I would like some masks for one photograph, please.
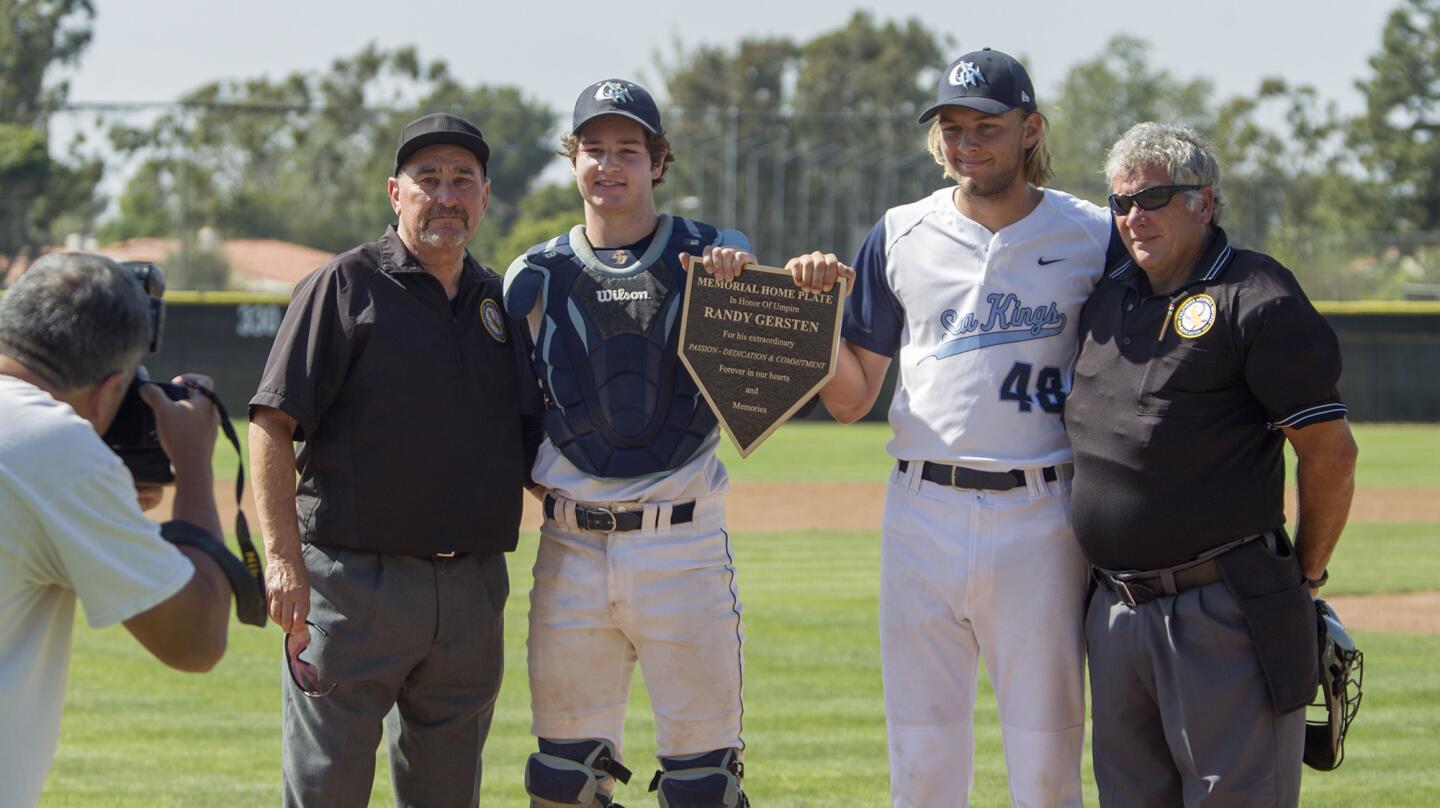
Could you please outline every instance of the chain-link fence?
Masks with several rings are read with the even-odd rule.
[[[806,136],[805,126],[776,122],[747,138],[739,133],[742,116],[734,112],[719,116],[721,123],[700,129],[682,115],[681,125],[673,127],[672,144],[679,157],[657,199],[660,208],[741,230],[748,235],[761,261],[780,264],[788,257],[813,250],[832,251],[844,256],[852,256],[886,208],[915,200],[949,183],[925,149],[923,132],[911,119],[834,117],[823,137]]]

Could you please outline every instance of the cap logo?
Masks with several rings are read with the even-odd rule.
[[[1033,103],[1031,98],[1026,91],[1022,90],[1020,97],[1022,103]]]
[[[617,81],[606,81],[597,88],[594,98],[597,101],[611,101],[617,104],[628,104],[633,102],[633,96],[625,85]]]
[[[988,83],[980,69],[972,62],[960,61],[952,70],[948,78],[949,83],[954,86],[962,87],[975,87],[981,82]]]

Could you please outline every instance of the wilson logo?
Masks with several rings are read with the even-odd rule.
[[[650,299],[650,290],[629,291],[624,289],[601,289],[596,292],[596,298],[598,302],[623,302],[637,300],[646,300]]]

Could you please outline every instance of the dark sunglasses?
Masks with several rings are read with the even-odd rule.
[[[1134,205],[1145,211],[1157,210],[1164,207],[1178,194],[1202,189],[1210,186],[1192,184],[1170,185],[1147,188],[1132,194],[1112,194],[1109,198],[1109,207],[1116,216],[1128,214]]]

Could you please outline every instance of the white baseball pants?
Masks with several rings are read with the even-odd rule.
[[[539,737],[569,740],[599,738],[611,741],[619,753],[634,664],[640,663],[655,716],[659,756],[674,756],[741,747],[743,623],[721,497],[698,499],[693,522],[668,527],[668,506],[662,505],[657,527],[613,533],[580,530],[549,518],[542,524],[529,612],[528,663],[532,703],[532,733]],[[646,518],[645,525],[657,525],[657,518]]]
[[[912,462],[905,473],[892,469],[883,523],[880,607],[883,676],[889,740],[892,797],[894,808],[938,808],[967,805],[973,780],[973,720],[979,661],[983,657],[997,699],[1012,804],[1026,807],[1081,806],[1080,765],[1084,736],[1083,609],[1088,569],[1070,528],[1068,479],[1046,483],[1037,471],[1027,473],[1027,487],[1001,492],[955,489],[921,480],[921,464]]]

